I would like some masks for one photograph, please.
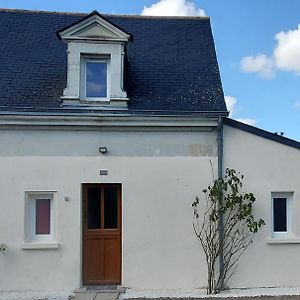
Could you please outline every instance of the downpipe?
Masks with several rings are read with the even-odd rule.
[[[218,287],[219,291],[224,289],[224,255],[223,253],[224,247],[223,243],[224,239],[224,229],[223,214],[220,214],[218,225],[219,236],[220,242],[220,253],[219,262],[220,282]],[[223,140],[223,118],[219,116],[218,121],[218,179],[223,178],[223,145],[224,147]],[[219,205],[220,207],[223,203],[223,193],[220,200]]]

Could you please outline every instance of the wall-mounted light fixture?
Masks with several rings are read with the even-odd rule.
[[[0,245],[0,252],[3,253],[7,250],[7,248],[6,244],[2,243]]]
[[[103,154],[106,154],[107,152],[107,147],[102,146],[100,147],[99,148],[99,152]]]

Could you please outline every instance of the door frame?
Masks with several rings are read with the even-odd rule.
[[[122,284],[123,274],[122,275],[123,266],[122,264],[123,262],[123,214],[122,187],[122,183],[118,182],[96,183],[86,182],[88,183],[81,183],[81,257],[80,280],[82,286],[86,285],[84,282],[84,233],[85,227],[84,229],[85,224],[84,219],[84,212],[86,208],[85,206],[85,202],[87,199],[87,187],[100,186],[119,186],[119,194],[118,209],[119,211],[118,222],[120,225],[120,254],[119,252],[120,258],[120,280],[118,283],[114,283],[106,281],[100,284],[98,283],[94,285]],[[87,285],[93,285],[92,283]]]

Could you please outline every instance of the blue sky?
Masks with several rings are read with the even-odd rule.
[[[192,1],[182,0],[86,0],[66,1],[16,0],[0,0],[0,7],[8,8],[77,12],[90,12],[97,9],[100,13],[133,14],[141,14],[143,10],[148,14],[163,14],[167,11],[172,14],[196,15],[207,14],[211,19],[217,52],[225,95],[232,112],[231,117],[250,123],[272,132],[283,132],[286,136],[300,141],[300,27],[298,28],[300,21],[300,0],[196,0]]]

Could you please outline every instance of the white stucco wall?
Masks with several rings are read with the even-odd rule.
[[[192,215],[191,202],[212,179],[210,159],[217,175],[217,135],[216,128],[201,126],[151,129],[135,128],[82,128],[76,131],[66,127],[55,131],[49,127],[43,129],[33,128],[23,129],[4,126],[0,131],[0,243],[7,244],[7,251],[0,254],[0,291],[31,290],[70,291],[81,286],[81,183],[122,183],[123,221],[122,248],[122,286],[141,288],[193,288],[206,286],[206,267],[200,244],[195,238],[192,228]],[[225,125],[224,132],[224,164],[245,174],[245,189],[254,192],[257,198],[255,208],[256,216],[265,220],[267,224],[255,238],[254,242],[241,259],[237,273],[230,282],[231,287],[299,286],[300,271],[298,267],[300,262],[300,220],[297,216],[300,210],[300,151]],[[25,237],[25,191],[56,191],[57,211],[57,231],[58,249],[28,250],[22,249]],[[272,243],[271,232],[271,192],[294,192],[293,205],[293,236],[285,243]],[[105,156],[98,152],[99,146],[107,146],[108,152]],[[99,176],[100,169],[108,169],[108,176]]]
[[[257,217],[265,219],[266,225],[262,230],[255,238],[253,243],[241,258],[237,272],[230,282],[231,287],[281,287],[300,286],[300,217],[300,150],[230,127],[225,125],[224,132],[224,163],[225,167],[233,168],[239,171],[245,175],[245,190],[254,193],[257,199],[255,206],[255,213]],[[286,243],[273,243],[277,241],[272,238],[272,229],[271,192],[294,192],[292,207],[292,225],[293,231],[291,237],[285,240]]]
[[[217,156],[217,131],[204,131],[200,128],[144,130],[85,130],[75,131],[69,130],[7,129],[0,130],[0,229],[0,243],[7,244],[7,251],[0,254],[0,290],[43,290],[70,291],[81,286],[81,183],[122,182],[123,219],[122,282],[124,286],[144,288],[169,288],[176,287],[191,288],[205,286],[206,280],[206,271],[200,245],[193,233],[191,204],[194,198],[211,179],[210,159],[216,168]],[[25,191],[57,191],[57,239],[60,245],[59,249],[27,250],[21,249],[24,242],[25,202]],[[105,156],[98,152],[98,146],[107,146],[108,152]],[[108,169],[108,176],[99,176],[99,169]]]

